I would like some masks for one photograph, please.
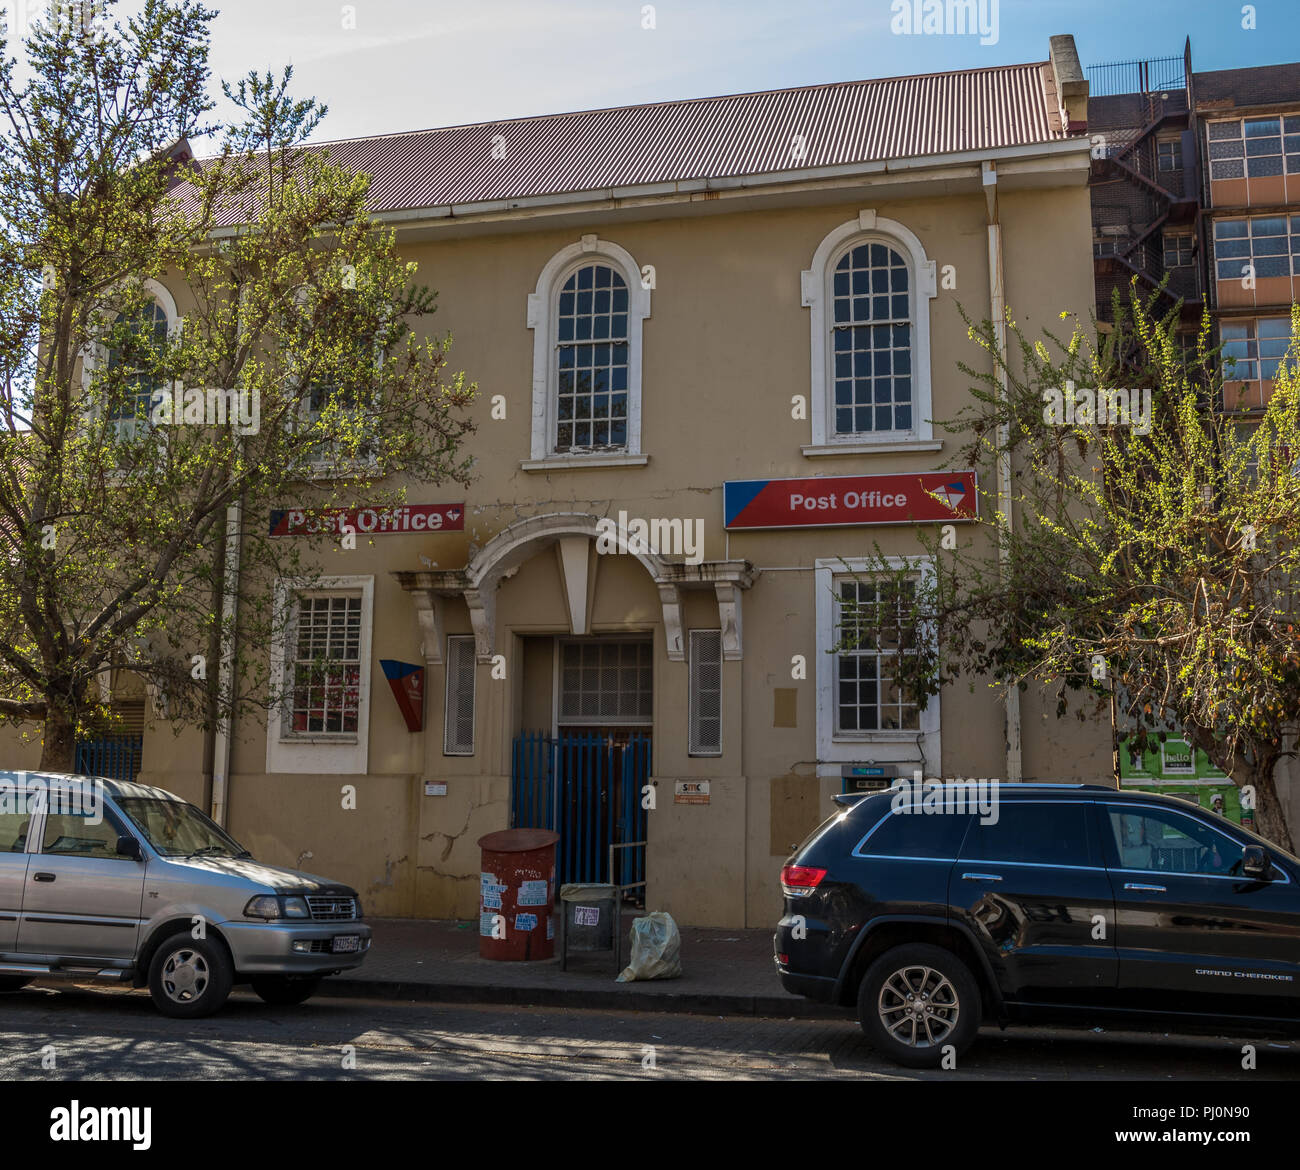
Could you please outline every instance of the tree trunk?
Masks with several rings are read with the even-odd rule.
[[[1241,787],[1254,787],[1254,829],[1258,834],[1288,851],[1292,851],[1294,847],[1283,806],[1279,796],[1273,774],[1276,758],[1268,758],[1260,768],[1233,774],[1233,780]],[[1243,804],[1243,812],[1247,811]]]
[[[43,771],[70,773],[75,769],[75,717],[67,708],[57,702],[48,702],[45,716],[43,745],[40,766]]]

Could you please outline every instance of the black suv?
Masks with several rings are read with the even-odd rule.
[[[919,1067],[940,1065],[947,1045],[962,1053],[985,1020],[1004,1024],[1032,1020],[1191,1023],[1225,1019],[1293,1032],[1300,1021],[1300,859],[1236,825],[1180,799],[1087,785],[1001,785],[982,816],[968,787],[953,783],[923,796],[910,788],[835,797],[840,809],[800,846],[781,871],[785,910],[774,939],[777,967],[786,990],[856,1009],[871,1045],[901,1064]]]

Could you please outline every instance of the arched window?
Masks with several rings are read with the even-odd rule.
[[[554,450],[558,454],[590,450],[626,450],[628,434],[628,292],[626,280],[617,270],[605,263],[584,263],[564,280],[558,295],[556,361],[556,432]]]
[[[148,425],[155,392],[163,388],[164,381],[153,372],[128,368],[123,379],[127,393],[107,411],[120,439],[134,437],[138,427]],[[165,311],[155,302],[149,302],[129,318],[126,314],[119,314],[115,321],[115,332],[125,327],[126,332],[141,345],[160,353],[166,344],[169,324]],[[106,353],[105,368],[110,373],[127,365],[121,349],[111,347]]]
[[[912,430],[914,411],[910,277],[905,259],[895,250],[883,242],[861,242],[845,249],[835,264],[832,277],[833,313],[831,331],[833,398],[831,429],[834,438],[890,432],[908,433]]]
[[[650,309],[650,285],[629,253],[617,245],[590,235],[557,253],[544,268],[535,292],[528,297],[528,326],[534,330],[534,372],[531,459],[524,468],[591,465],[643,464],[648,460],[641,453],[641,326]]]
[[[169,338],[181,325],[174,300],[165,287],[150,278],[142,286],[151,299],[130,315],[118,314],[114,321],[113,334],[120,336],[124,330],[129,343],[121,347],[94,344],[87,349],[83,366],[83,379],[88,386],[97,364],[101,363],[108,374],[124,369],[124,394],[105,412],[119,440],[130,440],[149,427],[154,394],[171,388],[155,369],[141,368],[140,354],[162,354]],[[138,355],[135,362],[131,361],[132,350]]]
[[[929,299],[936,294],[934,262],[928,259],[918,238],[903,225],[864,210],[857,219],[840,225],[823,240],[802,280],[803,304],[811,309],[812,444],[802,450],[810,456],[932,444],[929,336]]]

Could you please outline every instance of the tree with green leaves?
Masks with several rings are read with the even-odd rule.
[[[1300,606],[1296,591],[1300,545],[1300,309],[1294,310],[1292,346],[1264,410],[1246,414],[1233,408],[1232,375],[1211,345],[1208,317],[1192,354],[1175,331],[1177,309],[1160,319],[1133,287],[1126,307],[1116,295],[1114,328],[1029,339],[1010,321],[1005,359],[992,323],[968,324],[970,336],[991,356],[987,368],[959,367],[973,382],[969,404],[943,426],[962,443],[954,465],[981,469],[981,504],[973,524],[922,539],[935,569],[916,582],[877,553],[868,567],[899,614],[900,635],[899,672],[908,691],[922,701],[960,678],[1001,688],[1040,685],[1055,694],[1057,716],[1099,714],[1114,705],[1115,726],[1141,749],[1175,725],[1241,788],[1262,835],[1289,848],[1292,841],[1274,779],[1277,762],[1292,753],[1300,702]],[[1003,449],[1011,459],[1010,514],[999,510],[997,464]],[[849,626],[881,624],[875,613],[853,616]]]
[[[269,678],[265,649],[278,630],[271,583],[287,575],[308,582],[318,571],[320,544],[270,538],[267,512],[290,497],[337,509],[399,502],[408,483],[467,482],[468,462],[460,453],[473,387],[446,367],[450,338],[428,333],[436,300],[367,211],[367,178],[332,165],[327,151],[303,145],[327,111],[315,101],[289,98],[290,75],[251,74],[223,90],[235,115],[228,126],[214,123],[207,54],[211,12],[192,0],[145,0],[137,16],[115,17],[111,3],[91,22],[50,19],[36,23],[16,46],[0,41],[0,721],[43,732],[42,768],[72,770],[76,737],[104,715],[104,679],[124,669],[142,677],[168,719],[211,728],[242,705],[274,703],[281,680]],[[185,146],[194,137],[214,140],[211,157],[196,161]],[[238,575],[225,554],[238,546]]]

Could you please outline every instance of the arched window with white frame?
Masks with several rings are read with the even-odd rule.
[[[648,460],[641,452],[641,383],[642,323],[650,311],[650,284],[629,252],[614,243],[590,235],[560,251],[544,267],[535,292],[528,297],[528,325],[534,332],[533,420],[528,466],[560,466],[642,464]]]
[[[182,326],[174,298],[163,285],[152,279],[145,279],[143,288],[149,299],[128,318],[125,313],[118,314],[113,322],[115,332],[125,327],[126,333],[139,341],[142,348],[160,353]],[[155,395],[160,392],[171,393],[171,387],[154,372],[146,369],[129,368],[125,370],[123,381],[127,393],[109,408],[107,415],[113,425],[113,433],[120,442],[130,440],[149,427]],[[96,368],[100,363],[108,374],[127,365],[127,358],[119,348],[97,343],[88,347],[83,365],[83,381],[88,386]]]
[[[919,239],[903,225],[863,210],[858,218],[837,226],[819,245],[810,268],[802,273],[802,304],[811,310],[811,404],[812,444],[802,449],[809,456],[934,447],[930,374],[929,300],[936,295],[935,264],[926,255]]]

